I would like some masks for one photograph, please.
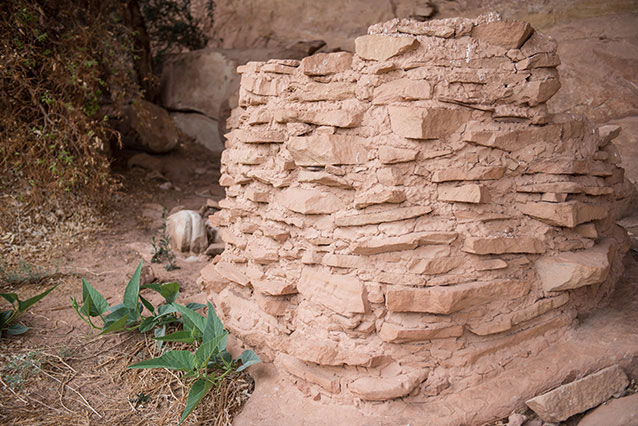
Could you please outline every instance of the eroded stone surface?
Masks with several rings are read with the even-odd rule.
[[[629,382],[626,375],[620,367],[616,365],[604,369],[580,379],[559,387],[549,392],[529,400],[525,403],[543,420],[549,422],[557,422],[565,420],[575,414],[583,412],[600,404],[608,399],[613,395],[625,389]]]
[[[373,401],[396,398],[420,403],[453,386],[450,396],[514,360],[565,332],[578,314],[588,312],[612,292],[626,245],[622,231],[613,226],[617,201],[627,196],[613,146],[614,128],[600,130],[579,118],[549,115],[545,102],[558,88],[556,43],[519,22],[502,21],[496,14],[471,19],[461,18],[422,22],[399,18],[373,27],[357,43],[357,53],[319,54],[299,62],[278,60],[241,66],[242,86],[222,160],[221,180],[227,194],[210,222],[220,226],[227,248],[202,275],[201,281],[232,331],[278,362],[297,381],[297,387],[321,399]],[[425,383],[406,368],[433,369]],[[610,238],[616,248],[588,257]],[[562,278],[560,285],[546,284],[547,276]],[[567,256],[569,265],[560,264],[561,256]],[[482,403],[471,405],[479,414]],[[472,425],[473,416],[461,420]]]
[[[556,291],[567,290],[589,285],[602,283],[607,278],[610,268],[610,258],[613,258],[614,243],[608,240],[599,244],[592,249],[562,253],[558,255],[540,258],[536,263],[536,269],[541,279],[543,290],[548,291]]]

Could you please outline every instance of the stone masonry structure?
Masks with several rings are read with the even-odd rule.
[[[628,244],[625,232],[615,224],[616,206],[623,183],[623,169],[611,140],[618,134],[618,127],[595,128],[581,118],[550,116],[544,103],[560,89],[556,44],[523,22],[503,21],[495,14],[471,19],[459,18],[425,22],[397,19],[370,27],[368,35],[356,38],[356,52],[321,53],[301,60],[274,60],[241,66],[240,106],[233,112],[222,163],[221,185],[226,186],[226,197],[210,221],[220,228],[227,249],[202,271],[201,281],[227,327],[260,354],[319,392],[337,400],[381,401],[407,396],[416,402],[454,388],[458,380],[476,380],[493,374],[513,356],[541,350],[574,322],[576,315],[595,308],[613,291]]]

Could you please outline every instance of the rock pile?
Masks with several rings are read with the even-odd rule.
[[[370,27],[369,34],[356,39],[356,53],[323,53],[298,60],[274,60],[241,66],[240,106],[231,117],[232,126],[222,158],[222,184],[227,192],[211,222],[220,227],[227,249],[202,271],[202,281],[226,326],[260,352],[295,376],[322,388],[320,392],[377,401],[410,395],[423,398],[441,393],[457,375],[491,374],[471,369],[479,360],[492,357],[491,368],[505,361],[504,348],[539,351],[530,341],[546,332],[569,328],[576,314],[593,308],[610,293],[622,269],[621,258],[628,248],[625,231],[615,225],[615,210],[624,176],[612,140],[618,133],[618,127],[593,128],[588,122],[570,116],[550,117],[545,102],[559,89],[556,44],[523,22],[501,20],[494,14],[471,19],[459,18],[425,22],[394,20]]]

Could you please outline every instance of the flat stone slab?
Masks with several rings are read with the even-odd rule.
[[[608,399],[613,395],[625,389],[629,383],[627,376],[617,364],[580,379],[559,387],[551,391],[529,400],[525,403],[543,420],[549,422],[556,422],[565,420],[573,415],[583,412],[600,404]]]
[[[631,395],[616,399],[613,399],[593,410],[582,418],[577,426],[598,426],[602,425],[609,426],[638,426],[638,394]]]

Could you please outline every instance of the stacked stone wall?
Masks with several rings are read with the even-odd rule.
[[[548,332],[568,328],[577,314],[596,307],[611,291],[621,271],[621,258],[628,248],[624,231],[615,225],[615,212],[624,177],[612,142],[619,128],[595,128],[581,118],[549,116],[545,103],[560,87],[555,42],[524,23],[486,15],[473,20],[460,18],[426,22],[395,20],[370,27],[369,34],[356,39],[356,54],[344,52],[315,54],[302,60],[274,60],[241,66],[240,107],[233,112],[222,163],[221,185],[226,186],[226,197],[210,221],[220,228],[227,249],[202,271],[202,282],[227,327],[264,356],[327,394],[382,401],[412,394],[415,398],[436,395],[450,385],[451,375],[488,374],[473,367],[484,358],[503,360],[516,348]]]

